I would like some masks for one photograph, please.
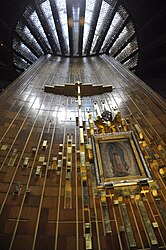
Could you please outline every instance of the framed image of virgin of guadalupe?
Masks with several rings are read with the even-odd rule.
[[[92,142],[94,158],[95,167],[97,183],[97,186],[116,185],[126,185],[137,184],[141,180],[146,180],[150,181],[152,179],[150,171],[147,165],[139,145],[133,132],[129,131],[130,132],[120,132],[108,134],[92,135]]]

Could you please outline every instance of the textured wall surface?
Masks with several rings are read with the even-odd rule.
[[[25,72],[0,95],[0,222],[0,249],[73,249],[149,249],[166,248],[166,218],[165,214],[166,204],[165,178],[166,174],[166,129],[165,125],[166,117],[166,106],[161,98],[140,80],[114,60],[106,56],[95,58],[59,58],[48,56],[42,58]],[[98,133],[93,122],[96,116],[96,106],[98,114],[103,112],[103,106],[114,114],[118,109],[121,113],[123,120],[129,122],[127,129],[133,130],[140,145],[148,166],[152,174],[153,181],[148,183],[119,187],[104,188],[100,190],[96,187],[95,169],[93,161],[89,161],[86,145],[89,145],[89,126],[93,126],[91,132]],[[44,92],[44,85],[72,83],[77,82],[108,85],[114,86],[112,92],[102,94],[97,96],[92,93],[87,97],[78,98],[70,96],[58,95]],[[115,130],[123,132],[126,128],[123,123]],[[80,151],[85,157],[84,165]],[[139,128],[142,134],[139,138]],[[84,136],[80,136],[82,129]],[[84,125],[80,125],[82,120]]]

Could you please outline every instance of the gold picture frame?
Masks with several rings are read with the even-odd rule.
[[[152,181],[151,173],[147,165],[143,155],[140,147],[132,130],[127,132],[119,132],[107,134],[98,134],[92,136],[92,144],[94,160],[96,175],[97,187],[110,186],[118,186],[138,184],[141,181]]]

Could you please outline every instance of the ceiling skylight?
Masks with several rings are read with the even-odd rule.
[[[98,55],[104,53],[111,55],[131,69],[136,67],[138,59],[138,47],[134,26],[125,8],[116,0],[39,0],[35,0],[28,4],[17,25],[13,37],[13,60],[17,70],[20,72],[26,69],[43,54],[53,54],[59,56],[83,56]]]

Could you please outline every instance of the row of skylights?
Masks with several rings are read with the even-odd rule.
[[[30,65],[42,55],[47,54],[52,54],[60,56],[73,56],[80,57],[84,56],[97,55],[105,53],[114,57],[119,61],[125,64],[129,69],[133,69],[136,67],[138,59],[138,46],[134,26],[125,8],[115,0],[33,0],[26,8],[16,27],[13,38],[13,58],[14,64],[19,72],[26,70]]]

